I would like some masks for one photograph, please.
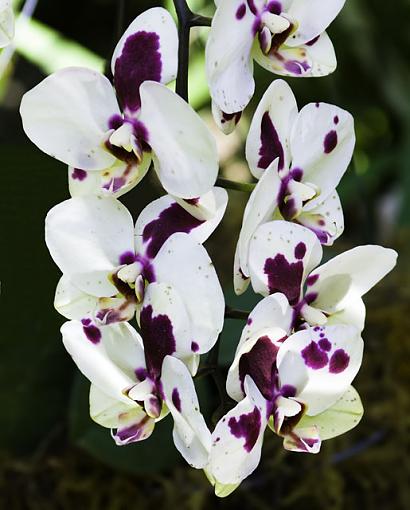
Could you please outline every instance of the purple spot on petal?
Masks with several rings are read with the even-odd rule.
[[[83,329],[84,333],[89,341],[94,344],[98,344],[101,340],[102,336],[100,329],[94,325],[89,323],[88,322],[85,326],[83,321]]]
[[[315,103],[316,108],[319,108],[320,107],[320,103],[318,102]]]
[[[122,265],[129,265],[135,262],[136,258],[134,252],[128,251],[120,255],[119,260],[119,264]]]
[[[181,412],[181,402],[179,392],[177,388],[174,388],[172,392],[172,402],[178,412]]]
[[[195,198],[189,199],[184,199],[185,202],[190,205],[195,206],[197,205],[199,201],[199,197]]]
[[[255,5],[254,0],[247,0],[247,3],[249,8],[254,15],[257,15],[258,13],[257,9]]]
[[[120,441],[127,444],[145,439],[145,424],[151,419],[146,415],[139,423],[120,429],[118,429],[115,435]]]
[[[158,34],[154,32],[141,31],[129,36],[125,42],[121,55],[117,59],[115,63],[114,84],[122,107],[134,112],[139,109],[141,103],[139,89],[141,84],[145,81],[149,80],[160,82],[161,78],[162,66],[160,47],[160,39]]]
[[[324,151],[326,154],[330,154],[336,147],[338,142],[338,138],[337,133],[336,131],[332,130],[326,136],[324,140]]]
[[[252,378],[262,395],[268,400],[272,398],[274,389],[273,378],[273,370],[275,366],[278,347],[272,343],[268,336],[263,336],[257,341],[250,351],[241,356],[239,364],[239,376],[241,381],[242,389],[246,375],[248,375]]]
[[[265,112],[262,119],[261,128],[261,145],[259,151],[260,158],[257,166],[263,169],[267,169],[272,162],[277,158],[279,158],[278,170],[282,170],[284,166],[284,151],[277,132],[270,117],[269,112]]]
[[[332,346],[331,342],[326,338],[323,338],[319,340],[319,347],[324,351],[328,352],[331,350]]]
[[[247,323],[247,325],[251,326],[249,325],[251,325],[253,321],[252,318],[248,318]]]
[[[308,277],[306,281],[307,285],[307,286],[311,286],[315,284],[319,278],[319,274],[315,274],[317,275],[312,275]]]
[[[295,248],[294,252],[295,258],[299,260],[303,259],[306,253],[306,247],[305,243],[301,242],[295,247]]]
[[[158,378],[161,372],[162,363],[166,355],[171,355],[175,352],[176,344],[173,332],[173,326],[168,316],[164,314],[153,317],[153,309],[150,304],[142,309],[140,317],[141,330],[141,334],[143,341],[148,372],[154,378]]]
[[[277,254],[273,259],[271,258],[266,260],[264,268],[264,272],[268,278],[268,284],[270,295],[276,292],[280,292],[286,295],[290,304],[292,305],[296,304],[299,299],[304,267],[302,262],[289,263],[282,254]]]
[[[326,366],[328,362],[328,357],[326,353],[319,349],[318,345],[313,341],[307,346],[303,349],[301,353],[306,365],[314,370],[318,370]]]
[[[135,370],[135,374],[137,378],[140,382],[144,381],[147,377],[147,370],[144,368],[138,368]]]
[[[245,4],[241,4],[238,8],[236,12],[236,19],[239,20],[243,19],[246,13],[246,6]]]
[[[191,347],[192,352],[198,352],[199,350],[199,346],[197,342],[193,341],[192,340]]]
[[[291,170],[291,177],[293,180],[297,182],[301,182],[303,175],[303,171],[302,169],[297,167]]]
[[[84,180],[87,178],[87,172],[81,169],[76,169],[78,168],[74,169],[71,175],[71,177],[75,180],[83,181]]]
[[[281,389],[281,395],[286,398],[291,398],[296,396],[296,391],[297,391],[295,387],[291,385],[283,385]]]
[[[161,212],[158,218],[152,221],[145,226],[142,236],[144,243],[149,242],[147,249],[147,255],[151,258],[155,257],[162,246],[171,235],[177,232],[189,233],[194,229],[203,224],[205,222],[195,218],[179,205],[175,202]]]
[[[339,117],[336,115],[334,118],[334,123],[336,126],[339,122]]]
[[[300,76],[301,75],[309,69],[311,67],[305,62],[301,62],[294,60],[292,61],[286,61],[284,65],[285,69],[292,74]]]
[[[108,122],[108,125],[109,129],[113,129],[116,130],[121,127],[124,123],[124,120],[122,116],[117,114],[111,116]]]
[[[261,425],[261,414],[258,408],[256,406],[253,411],[248,414],[243,414],[237,420],[235,417],[231,417],[228,422],[228,425],[232,434],[237,438],[244,438],[245,442],[243,446],[247,452],[251,452],[256,443],[260,433]]]
[[[348,367],[350,360],[350,356],[342,349],[337,349],[331,357],[329,365],[329,372],[334,374],[338,374],[344,371]]]
[[[280,15],[282,12],[282,6],[281,2],[274,0],[269,2],[266,8],[269,12],[276,15]]]
[[[318,40],[320,36],[320,34],[305,44],[308,46],[313,46]]]

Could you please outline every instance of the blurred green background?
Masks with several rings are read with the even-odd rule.
[[[334,76],[309,80],[289,80],[300,106],[313,101],[329,101],[347,109],[355,116],[358,141],[354,159],[339,189],[346,217],[346,231],[335,247],[326,251],[328,257],[362,243],[379,243],[396,248],[400,254],[398,269],[367,296],[368,313],[365,360],[355,384],[362,396],[367,413],[355,431],[324,445],[318,457],[283,452],[280,440],[267,433],[261,466],[228,500],[217,500],[202,473],[188,468],[172,446],[170,419],[164,421],[151,439],[140,445],[118,448],[113,445],[107,431],[94,425],[88,417],[87,400],[88,383],[81,377],[61,345],[59,329],[63,319],[53,310],[53,294],[59,275],[43,243],[43,221],[49,208],[68,197],[65,167],[37,150],[23,135],[18,110],[21,95],[49,73],[66,65],[84,65],[103,70],[121,31],[139,12],[163,2],[124,0],[123,21],[119,15],[121,0],[39,0],[33,23],[18,25],[17,49],[0,82],[1,258],[1,292],[0,419],[0,509],[15,510],[93,509],[124,510],[160,508],[199,510],[208,508],[283,509],[363,509],[393,510],[410,508],[409,422],[410,234],[410,0],[348,0],[344,10],[329,30],[337,51],[339,66]],[[220,148],[223,176],[239,180],[250,180],[242,151],[250,114],[273,77],[256,66],[257,93],[236,133],[227,138],[216,132],[209,113],[209,98],[203,71],[203,49],[208,29],[193,30],[190,87],[190,98],[213,129]],[[231,279],[232,258],[246,196],[232,191],[225,219],[207,246],[226,290],[228,303],[249,310],[256,301],[250,292],[241,299],[233,298]],[[122,199],[136,217],[145,204],[162,193],[152,172],[145,182]],[[239,321],[227,321],[222,343],[221,361],[227,368],[243,324]],[[198,381],[198,389],[207,419],[219,403],[211,379]],[[204,14],[212,14],[211,1],[191,0],[190,6]]]

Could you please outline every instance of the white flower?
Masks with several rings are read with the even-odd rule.
[[[217,123],[228,133],[235,125],[232,121],[232,114],[237,114],[236,120],[254,94],[255,86],[253,75],[253,58],[266,69],[280,75],[299,77],[322,76],[332,73],[336,67],[336,59],[333,46],[325,31],[343,7],[345,0],[312,0],[308,2],[304,0],[224,0],[216,2],[217,8],[213,21],[206,49],[206,61],[208,81],[212,98],[215,104],[214,113]]]
[[[347,168],[352,156],[355,143],[354,123],[351,114],[335,106],[323,103],[313,103],[306,105],[299,113],[292,89],[282,80],[276,80],[270,86],[263,97],[254,115],[246,143],[246,156],[251,172],[259,181],[248,202],[244,215],[243,223],[238,242],[235,269],[236,289],[240,292],[243,287],[243,280],[239,274],[249,276],[248,262],[249,242],[258,226],[270,220],[283,218],[303,225],[315,232],[323,245],[331,245],[344,231],[344,219],[339,196],[335,190]]]
[[[90,396],[90,414],[93,420],[102,426],[112,429],[112,435],[117,445],[123,445],[143,440],[150,436],[154,429],[155,423],[171,412],[174,422],[173,436],[176,447],[191,466],[201,469],[206,464],[210,445],[211,436],[199,409],[199,405],[191,375],[183,362],[169,354],[177,355],[180,342],[179,332],[173,329],[167,314],[148,316],[142,319],[142,337],[129,324],[121,323],[95,329],[92,338],[87,328],[92,328],[78,321],[71,321],[64,324],[61,330],[65,346],[84,375],[91,381]]]
[[[223,325],[224,315],[224,297],[213,265],[201,243],[205,241],[217,226],[223,215],[227,201],[226,191],[215,187],[214,193],[216,208],[214,216],[208,220],[200,220],[192,216],[169,196],[165,196],[148,205],[141,213],[134,228],[133,220],[127,209],[115,198],[100,198],[93,196],[72,198],[54,207],[49,213],[46,220],[46,242],[52,256],[63,274],[57,289],[55,303],[56,309],[67,318],[85,322],[93,328],[131,319],[137,310],[138,321],[150,305],[152,314],[162,313],[166,309],[173,328],[182,330],[185,341],[184,354],[191,359],[194,367],[200,353],[208,352],[215,343]]]
[[[322,257],[322,247],[316,235],[310,230],[299,225],[283,221],[273,221],[260,226],[252,237],[249,250],[249,272],[253,290],[265,296],[278,292],[285,294],[289,302],[294,308],[294,323],[300,319],[305,320],[312,325],[346,324],[355,326],[363,331],[365,318],[365,308],[362,297],[388,273],[392,270],[396,263],[397,254],[394,250],[374,245],[359,246],[341,254],[319,267]]]
[[[360,367],[363,353],[363,341],[358,330],[353,326],[339,325],[311,328],[291,334],[292,310],[283,294],[276,294],[263,299],[250,315],[228,375],[227,390],[230,396],[240,403],[219,421],[212,435],[212,444],[209,462],[206,469],[221,486],[236,486],[256,468],[260,460],[263,437],[267,424],[276,433],[284,438],[284,447],[289,450],[301,452],[318,453],[321,441],[337,436],[353,428],[360,420],[363,410],[359,397],[354,389],[350,386]]]
[[[71,187],[83,185],[88,193],[119,196],[135,186],[147,172],[152,161],[163,187],[171,194],[186,199],[196,198],[209,192],[217,178],[218,160],[215,142],[205,124],[189,105],[164,85],[174,80],[176,75],[178,39],[176,27],[169,13],[164,8],[152,8],[137,17],[124,34],[114,51],[112,62],[115,90],[106,77],[89,69],[72,67],[57,71],[24,95],[21,105],[21,114],[25,133],[40,149],[70,166]]]
[[[12,7],[12,0],[0,0],[0,48],[4,48],[10,44],[14,37],[15,27],[15,22],[14,13]]]

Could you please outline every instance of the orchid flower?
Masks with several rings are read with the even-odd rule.
[[[313,0],[309,2],[305,0],[225,0],[218,1],[206,49],[206,65],[208,82],[214,106],[213,110],[216,122],[227,133],[232,130],[254,94],[255,84],[253,77],[253,58],[265,69],[276,74],[295,77],[315,77],[328,75],[336,69],[336,59],[333,46],[325,30],[338,14],[346,0]]]
[[[194,199],[209,192],[217,179],[218,159],[215,141],[203,121],[187,103],[164,85],[174,80],[176,75],[178,41],[176,25],[170,15],[164,8],[152,8],[137,17],[125,32],[114,51],[111,64],[114,81],[114,88],[106,77],[90,69],[73,67],[60,70],[49,76],[23,97],[20,109],[25,133],[41,150],[70,166],[69,176],[71,185],[85,186],[88,193],[119,196],[132,188],[145,176],[152,160],[162,186],[171,194],[186,199]]]
[[[185,364],[175,356],[183,352],[187,337],[182,329],[172,327],[167,313],[151,316],[151,310],[144,308],[141,315],[142,337],[127,323],[112,324],[103,328],[99,337],[90,338],[81,322],[73,321],[65,323],[61,329],[65,346],[79,368],[91,382],[90,395],[90,415],[95,422],[104,427],[112,429],[112,435],[117,445],[124,445],[144,440],[150,436],[154,429],[155,423],[171,412],[174,420],[174,429],[173,433],[175,445],[183,456],[193,467],[200,468],[206,465],[211,436],[200,410],[192,378]],[[157,292],[153,286],[148,292]]]
[[[251,195],[245,210],[242,228],[238,242],[234,274],[249,276],[248,259],[249,243],[258,226],[273,219],[283,219],[301,224],[315,232],[323,245],[331,245],[344,231],[344,221],[341,203],[336,189],[351,160],[355,143],[354,123],[351,114],[335,106],[323,103],[312,103],[307,105],[298,113],[296,100],[290,87],[282,80],[276,80],[270,86],[259,104],[252,121],[246,144],[246,154],[248,163],[253,176],[260,180]],[[241,291],[243,279],[236,277],[236,288]]]
[[[361,365],[363,352],[363,341],[357,328],[343,324],[311,328],[291,334],[293,311],[284,294],[274,294],[263,299],[252,312],[242,335],[227,381],[227,394],[240,403],[220,420],[212,435],[212,445],[208,464],[206,469],[222,494],[224,486],[232,489],[253,472],[260,460],[264,433],[267,426],[284,439],[285,449],[297,452],[318,453],[322,441],[343,434],[357,425],[363,414],[363,408],[359,397],[351,384]]]
[[[68,319],[74,319],[83,323],[85,332],[92,338],[101,335],[100,328],[113,323],[131,320],[137,311],[138,322],[149,300],[154,314],[157,306],[164,307],[169,301],[171,326],[175,328],[182,323],[189,340],[189,348],[185,353],[195,366],[200,354],[210,350],[222,329],[224,317],[224,297],[213,265],[201,243],[205,241],[217,226],[223,215],[228,197],[225,190],[215,188],[217,213],[209,220],[199,220],[192,216],[169,196],[165,196],[151,203],[142,211],[134,227],[133,220],[127,209],[115,198],[100,198],[93,196],[72,198],[54,207],[49,213],[46,220],[46,243],[54,260],[63,274],[57,288],[55,303],[56,309]],[[155,293],[147,291],[153,284],[157,285]]]
[[[14,14],[12,6],[12,0],[0,0],[0,48],[4,48],[10,44],[14,37],[15,27],[15,21]]]
[[[272,221],[262,225],[256,230],[250,243],[249,254],[249,269],[252,286],[254,291],[265,296],[279,292],[284,294],[294,309],[294,323],[301,319],[312,325],[348,324],[353,325],[360,331],[364,329],[365,309],[362,297],[388,273],[392,270],[396,263],[397,254],[394,250],[374,245],[359,246],[340,254],[319,267],[323,255],[322,247],[317,237],[311,230],[299,225],[283,221]]]

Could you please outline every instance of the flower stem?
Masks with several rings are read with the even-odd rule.
[[[178,53],[178,70],[176,86],[176,91],[184,100],[188,101],[188,77],[189,55],[189,51],[190,31],[193,26],[211,26],[211,19],[196,14],[192,12],[187,4],[186,0],[173,0],[178,19],[179,48]]]
[[[246,183],[234,181],[228,179],[222,178],[218,178],[216,184],[216,185],[226,189],[241,191],[243,192],[250,193],[253,191],[256,185],[252,183]]]

